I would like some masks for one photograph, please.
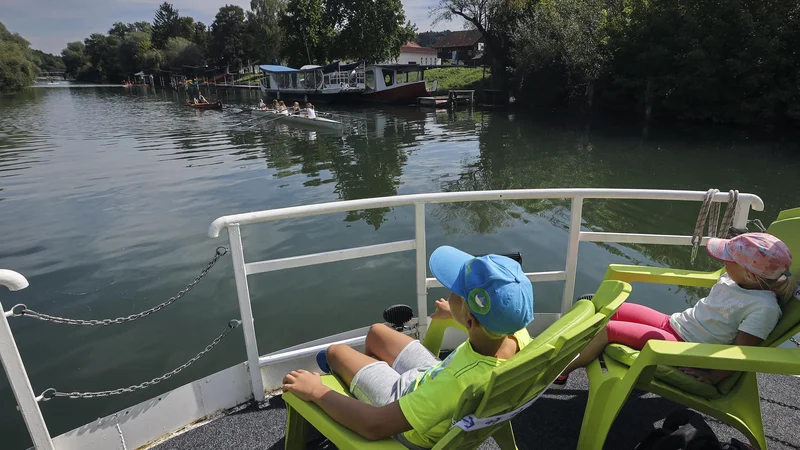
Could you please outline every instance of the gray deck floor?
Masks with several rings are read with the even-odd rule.
[[[284,449],[285,405],[279,396],[259,405],[251,405],[176,437],[155,447],[160,450],[171,450]],[[512,421],[519,449],[562,450],[575,450],[587,396],[587,380],[583,370],[574,372],[565,388],[549,390],[537,403]],[[759,374],[759,379],[762,401],[761,406],[770,450],[800,449],[800,377]],[[667,414],[682,407],[652,394],[634,391],[613,426],[605,446],[605,450],[633,450],[637,442],[662,421]],[[735,438],[745,440],[737,431],[712,419],[710,424],[722,442]],[[308,449],[329,449],[334,447],[316,435],[308,445]],[[487,442],[480,449],[496,449],[494,442]]]

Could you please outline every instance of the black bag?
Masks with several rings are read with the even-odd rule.
[[[715,434],[699,413],[684,408],[668,415],[661,429],[657,429],[648,434],[635,448],[635,450],[721,450],[722,448]],[[741,450],[736,447],[725,447],[731,450]]]

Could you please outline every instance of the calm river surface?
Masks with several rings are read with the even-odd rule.
[[[200,112],[184,107],[182,95],[168,90],[64,86],[36,88],[0,99],[0,268],[14,269],[28,277],[31,287],[18,293],[0,292],[5,310],[19,302],[41,312],[79,318],[119,317],[153,307],[184,287],[208,263],[216,246],[227,244],[227,234],[213,241],[205,235],[212,220],[220,215],[313,203],[425,192],[521,188],[592,187],[742,190],[762,196],[767,211],[754,214],[768,224],[781,209],[798,206],[800,160],[791,151],[795,143],[754,137],[742,132],[695,129],[653,129],[645,140],[636,124],[586,126],[550,117],[502,111],[439,113],[408,107],[371,108],[336,107],[339,112],[363,119],[344,136],[305,131],[276,123],[256,122],[240,108],[257,102],[257,92],[212,91],[226,103],[226,110]],[[133,323],[106,327],[75,327],[13,317],[11,324],[36,393],[52,386],[63,391],[105,390],[135,384],[163,374],[192,357],[239,315],[230,259],[227,255],[196,289],[169,308]],[[261,354],[380,320],[383,307],[396,303],[414,304],[413,252],[260,275],[249,278]],[[567,201],[456,204],[427,207],[428,251],[447,243],[475,253],[521,251],[526,271],[562,270],[566,252],[569,209]],[[243,228],[247,259],[252,261],[413,238],[413,208],[406,207],[292,220]],[[57,399],[41,405],[53,436],[247,359],[241,332],[235,332],[207,357],[173,378],[143,392],[102,399]],[[588,201],[584,204],[584,226],[594,230],[692,234],[698,204]],[[586,244],[581,245],[576,294],[593,291],[609,263],[645,263],[689,268],[689,249]],[[0,375],[0,447],[9,450],[25,449],[30,444],[5,376]],[[666,288],[637,288],[632,299],[669,312],[685,307],[696,293]],[[559,306],[561,282],[536,284],[536,312],[556,312]],[[711,269],[715,265],[702,255],[695,267]],[[430,303],[445,292],[432,289]]]

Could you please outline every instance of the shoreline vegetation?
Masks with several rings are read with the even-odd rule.
[[[0,24],[0,93],[18,90],[29,86],[33,83],[40,72],[62,72],[65,68],[60,57],[52,55],[30,48],[30,43],[17,33],[11,33],[1,21]]]
[[[737,125],[770,129],[794,127],[800,122],[800,42],[800,0],[697,0],[690,2],[663,0],[439,0],[430,12],[436,23],[460,23],[481,33],[483,64],[488,67],[484,82],[482,69],[447,67],[428,71],[429,80],[439,79],[438,93],[451,89],[491,88],[515,97],[519,105],[544,108],[569,106],[587,113],[597,111],[639,115],[642,119],[676,120]],[[151,22],[114,23],[107,33],[94,33],[81,42],[69,42],[59,58],[53,57],[77,81],[119,83],[140,71],[173,71],[212,77],[259,63],[293,66],[360,60],[378,62],[396,59],[401,45],[411,40],[430,47],[443,32],[420,32],[407,20],[400,0],[251,0],[248,11],[233,5],[222,6],[210,26],[183,15],[168,2],[159,5]],[[12,35],[3,27],[0,31],[0,91],[28,84],[39,61],[53,55],[36,55],[19,35]]]

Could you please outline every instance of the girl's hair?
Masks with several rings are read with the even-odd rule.
[[[781,307],[785,306],[794,296],[794,293],[796,289],[796,280],[791,274],[787,276],[785,275],[775,280],[765,279],[746,270],[744,272],[746,277],[752,282],[757,284],[761,287],[771,291],[777,296],[778,302]]]

